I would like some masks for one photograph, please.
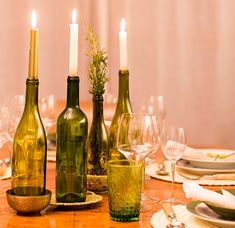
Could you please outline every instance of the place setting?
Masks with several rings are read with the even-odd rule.
[[[234,151],[230,150],[214,149],[195,149],[187,146],[184,153],[180,159],[176,161],[176,167],[175,182],[182,183],[187,180],[193,180],[200,184],[205,185],[235,185],[235,155]],[[160,179],[166,181],[171,181],[171,176],[169,163],[170,162],[166,161],[162,164],[156,164],[156,163],[149,165],[146,169],[147,174],[154,178]],[[163,173],[163,166],[165,171]]]
[[[183,131],[172,126],[163,126],[160,136],[160,140],[161,148],[168,161],[160,165],[154,164],[149,165],[146,169],[147,174],[154,178],[172,182],[171,195],[170,199],[160,201],[162,209],[152,215],[150,222],[154,228],[167,227],[191,227],[195,228],[204,227],[235,227],[235,189],[213,191],[201,186],[202,185],[214,185],[223,186],[235,184],[235,177],[233,167],[234,161],[234,152],[229,150],[209,149],[194,149],[190,147],[186,147],[185,134],[184,136]],[[174,195],[174,182],[182,183],[182,187],[186,198],[193,201],[187,203],[181,200],[176,199]],[[181,167],[182,162],[187,163],[192,170],[186,170]],[[175,172],[176,165],[176,174]]]
[[[150,222],[153,228],[167,227],[193,227],[191,228],[208,227],[212,228],[219,227],[235,227],[235,190],[233,189],[222,190],[215,191],[207,189],[201,186],[197,183],[193,181],[187,181],[183,183],[183,190],[187,199],[193,200],[188,203],[181,202],[176,205],[170,204],[172,203],[161,202],[162,210],[155,212],[152,216]]]

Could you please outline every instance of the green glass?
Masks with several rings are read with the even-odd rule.
[[[71,77],[69,76],[67,80],[67,104],[65,109],[59,116],[57,122],[57,138],[56,143],[57,147],[56,158],[56,200],[59,202],[82,202],[86,200],[87,182],[87,156],[86,143],[88,131],[88,123],[86,115],[82,111],[79,106],[79,77]]]
[[[13,143],[12,171],[12,188],[15,195],[24,196],[34,196],[41,195],[45,193],[46,180],[46,165],[47,147],[46,136],[45,132],[40,116],[38,108],[38,89],[39,83],[38,79],[27,79],[26,84],[26,97],[24,110],[15,133]]]
[[[115,113],[111,123],[110,129],[110,133],[109,137],[110,139],[110,143],[109,160],[117,160],[126,158],[117,150],[117,137],[118,123],[120,118],[123,113],[132,113],[131,102],[130,103],[129,92],[129,71],[127,70],[120,70],[119,73],[119,83],[118,100]]]
[[[109,143],[107,130],[104,122],[103,111],[103,97],[101,96],[93,96],[93,117],[88,139],[88,167],[87,167],[89,176],[90,175],[107,175],[107,162],[109,150]]]
[[[109,204],[109,212],[112,219],[116,221],[135,221],[139,219],[140,210],[141,192],[142,183],[143,163],[140,161],[132,161],[130,162],[126,160],[113,160],[108,162],[108,182]]]

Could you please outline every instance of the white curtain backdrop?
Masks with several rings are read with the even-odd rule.
[[[187,133],[188,145],[215,146],[222,148],[235,148],[235,37],[235,0],[230,0],[90,0],[0,0],[0,96],[20,94],[25,92],[25,80],[27,76],[30,21],[32,9],[36,10],[38,17],[38,25],[40,34],[39,49],[39,61],[40,95],[54,94],[58,99],[66,99],[66,80],[68,73],[69,24],[71,20],[71,12],[73,8],[77,9],[79,16],[79,58],[80,100],[92,100],[88,90],[88,84],[86,71],[87,63],[87,58],[84,54],[87,49],[85,38],[86,24],[92,25],[99,36],[102,46],[107,48],[109,59],[109,70],[111,81],[107,87],[107,91],[112,94],[117,95],[118,84],[119,52],[118,36],[120,20],[123,16],[126,20],[128,36],[128,62],[130,73],[130,88],[131,100],[135,109],[140,106],[143,99],[151,95],[164,95],[167,105],[167,122],[184,126]]]

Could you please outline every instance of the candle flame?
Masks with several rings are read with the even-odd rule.
[[[36,28],[37,24],[37,16],[35,10],[33,10],[31,18],[31,22],[32,28]]]
[[[125,20],[126,19],[122,18],[120,24],[120,28],[122,32],[125,31],[125,26],[126,28],[125,24]]]
[[[72,23],[75,24],[76,24],[77,16],[77,14],[76,9],[73,9],[72,14]]]

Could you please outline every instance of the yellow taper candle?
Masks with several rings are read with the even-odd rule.
[[[69,58],[69,76],[77,76],[78,74],[78,25],[76,22],[76,20],[77,14],[75,9],[73,9],[72,16],[72,24],[70,24],[70,41]]]
[[[31,23],[32,27],[30,33],[30,44],[29,57],[29,61],[28,78],[31,79],[37,79],[38,77],[38,37],[37,20],[37,16],[35,11],[33,10],[31,18]]]

